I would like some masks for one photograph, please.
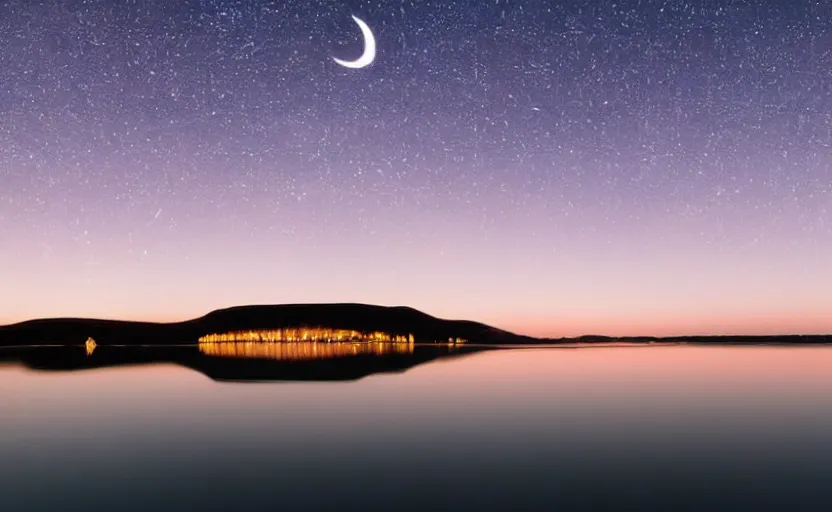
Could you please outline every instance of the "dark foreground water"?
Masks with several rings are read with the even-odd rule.
[[[626,510],[832,510],[832,347],[708,347],[674,346],[627,348],[530,349],[485,352],[422,363],[400,374],[374,374],[356,381],[240,383],[218,382],[195,370],[171,363],[68,371],[33,370],[13,361],[0,366],[0,511],[73,510]]]

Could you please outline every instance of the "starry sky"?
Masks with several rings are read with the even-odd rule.
[[[217,308],[243,304],[347,301],[415,307],[440,317],[473,319],[526,334],[541,335],[832,332],[832,3],[825,0],[563,0],[326,1],[322,0],[5,0],[0,3],[0,324],[47,316],[85,316],[166,321],[195,317]],[[377,59],[364,69],[346,69],[331,59],[357,59],[365,46],[352,14],[364,20],[376,35]]]

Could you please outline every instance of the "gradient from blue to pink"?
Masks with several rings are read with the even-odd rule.
[[[542,336],[815,333],[832,332],[832,52],[832,11],[819,2],[692,2],[655,8],[639,2],[389,2],[369,8],[358,2],[147,2],[141,6],[101,0],[83,5],[4,3],[0,13],[0,324],[56,315],[171,321],[194,317],[224,306],[267,303],[350,302],[412,306],[440,317],[474,319],[519,332]],[[344,70],[329,58],[361,53],[361,41],[350,15],[365,19],[377,35],[379,58],[365,70]]]

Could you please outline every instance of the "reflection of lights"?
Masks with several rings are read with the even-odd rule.
[[[270,359],[279,360],[303,360],[324,359],[364,355],[413,354],[415,344],[406,342],[401,343],[389,342],[362,342],[340,341],[325,342],[311,341],[281,341],[277,342],[267,341],[240,341],[236,342],[204,342],[199,344],[199,349],[201,353],[211,356]]]
[[[86,340],[85,344],[86,352],[87,356],[91,356],[95,350],[95,349],[97,345],[94,339],[90,337]]]

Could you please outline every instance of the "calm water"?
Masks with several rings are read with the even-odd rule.
[[[422,363],[402,373],[385,373],[347,382],[219,382],[182,365],[160,363],[71,371],[40,371],[10,361],[0,367],[0,510],[336,510],[555,510],[559,509],[832,510],[832,348],[661,346],[491,351]]]

